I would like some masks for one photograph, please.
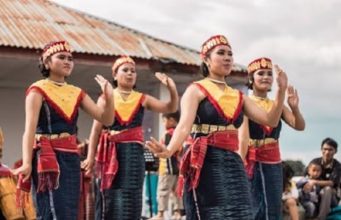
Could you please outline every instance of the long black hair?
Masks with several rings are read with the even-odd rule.
[[[283,192],[287,189],[291,187],[291,180],[294,175],[294,171],[288,163],[284,162],[282,162],[283,172]]]

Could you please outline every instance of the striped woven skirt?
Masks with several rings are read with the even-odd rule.
[[[185,189],[184,198],[187,220],[215,220],[219,219],[240,220],[252,220],[250,196],[250,190],[243,163],[239,155],[233,152],[220,149],[209,146],[207,152],[201,172],[198,186],[196,190],[188,191],[188,181],[186,182]]]
[[[96,199],[96,220],[140,220],[142,209],[142,193],[145,170],[145,164],[143,152],[143,146],[137,143],[121,143],[116,145],[117,147],[117,155],[119,166],[117,174],[110,189],[100,192],[97,186]],[[96,185],[100,185],[100,181]]]

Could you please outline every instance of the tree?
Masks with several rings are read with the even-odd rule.
[[[294,176],[303,176],[305,172],[305,167],[304,163],[300,160],[285,160],[284,162],[288,164],[293,170],[294,172]]]

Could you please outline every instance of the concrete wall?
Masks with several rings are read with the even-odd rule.
[[[8,165],[12,165],[15,160],[21,158],[21,142],[22,136],[24,129],[24,92],[22,89],[16,89],[0,88],[0,100],[1,104],[0,111],[0,125],[2,128],[4,134],[5,142],[4,141],[3,157],[2,161]]]

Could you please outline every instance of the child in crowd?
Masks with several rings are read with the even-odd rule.
[[[173,201],[174,205],[174,210],[172,220],[181,220],[181,214],[180,210],[183,209],[182,199],[177,197],[175,191],[177,184],[179,172],[178,166],[179,156],[180,155],[176,154],[168,159],[160,158],[159,172],[158,187],[157,193],[158,205],[158,214],[154,217],[150,219],[155,220],[164,220],[164,212],[168,209],[169,197],[172,194]],[[180,113],[178,111],[174,113],[162,114],[163,121],[166,131],[162,142],[167,146],[172,136],[174,129],[178,122],[180,117]]]
[[[312,187],[311,191],[306,191],[304,186],[309,183],[311,184],[312,183],[320,178],[322,172],[322,168],[319,163],[312,162],[307,166],[307,171],[308,175],[297,182],[297,187],[299,190],[299,200],[301,204],[302,204],[304,208],[306,213],[306,217],[314,217],[317,213],[318,209],[319,197],[320,187],[316,184]]]
[[[289,214],[291,220],[298,220],[299,218],[299,213],[297,203],[298,195],[298,191],[295,184],[292,182],[292,178],[294,174],[294,173],[293,169],[286,163],[284,162],[282,163],[283,167],[283,187],[282,200],[284,212]]]

